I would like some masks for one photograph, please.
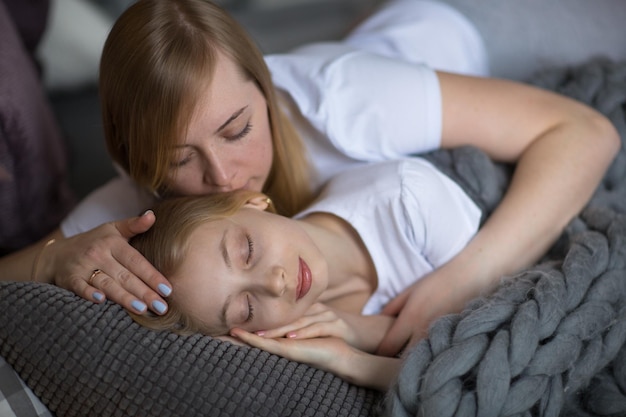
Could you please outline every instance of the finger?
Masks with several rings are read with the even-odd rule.
[[[285,356],[285,350],[283,349],[281,343],[277,341],[282,339],[272,339],[258,336],[253,333],[248,332],[237,328],[235,328],[230,330],[230,336],[240,340],[249,345],[281,356]]]
[[[138,251],[130,245],[127,244],[114,248],[112,254],[114,258],[120,265],[115,271],[110,272],[114,275],[118,275],[122,279],[127,278],[130,280],[137,279],[148,287],[141,286],[137,288],[142,292],[132,292],[137,296],[145,300],[155,299],[156,294],[152,294],[152,291],[156,292],[162,296],[166,297],[171,294],[172,288],[168,280]]]
[[[128,310],[138,314],[144,314],[148,308],[148,304],[141,299],[135,296],[121,285],[117,280],[101,270],[97,270],[101,272],[96,274],[95,270],[87,280],[81,279],[87,286],[105,294],[107,298],[114,302],[119,304]],[[163,308],[157,303],[153,303],[157,314],[164,314],[167,309],[166,304],[162,302]]]
[[[143,233],[150,229],[156,220],[153,210],[148,210],[140,216],[130,218],[114,222],[115,226],[122,236],[128,239],[138,234]]]
[[[242,341],[242,340],[231,336],[227,336],[223,335],[225,336],[216,336],[215,339],[217,339],[228,342],[234,344],[238,346],[250,346]]]
[[[292,339],[311,339],[321,337],[335,337],[342,338],[346,331],[345,326],[341,325],[344,323],[337,320],[330,322],[317,322],[310,325],[287,333],[285,337]]]
[[[337,316],[331,311],[326,310],[318,314],[308,316],[304,316],[293,322],[278,328],[256,332],[256,335],[271,338],[284,337],[288,337],[287,335],[300,329],[310,326],[315,323],[320,322],[328,322],[336,320]]]

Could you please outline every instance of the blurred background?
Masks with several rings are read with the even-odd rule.
[[[55,0],[50,2],[50,11],[46,30],[36,53],[43,70],[42,74],[46,90],[69,146],[70,184],[81,198],[116,174],[105,149],[101,123],[97,87],[97,76],[100,54],[107,35],[114,21],[134,0]],[[285,51],[306,42],[341,38],[351,26],[378,4],[381,0],[219,0],[215,2],[228,10],[246,28],[266,54]]]

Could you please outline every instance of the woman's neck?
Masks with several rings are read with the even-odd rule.
[[[299,220],[321,251],[328,263],[329,284],[328,289],[320,296],[320,301],[327,304],[334,304],[338,300],[344,300],[340,304],[345,305],[345,298],[361,300],[356,304],[364,304],[369,297],[377,287],[377,278],[374,265],[365,245],[357,232],[349,223],[338,217],[328,213],[313,213]],[[359,312],[363,305],[355,307]]]

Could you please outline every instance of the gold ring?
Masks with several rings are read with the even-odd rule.
[[[87,282],[88,282],[88,284],[93,286],[92,282],[95,277],[99,274],[103,272],[99,269],[94,269],[92,273]]]

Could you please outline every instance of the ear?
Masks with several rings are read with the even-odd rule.
[[[264,211],[268,208],[271,203],[271,198],[270,200],[267,196],[261,195],[257,195],[257,196],[250,198],[243,207],[254,208],[259,210]]]

